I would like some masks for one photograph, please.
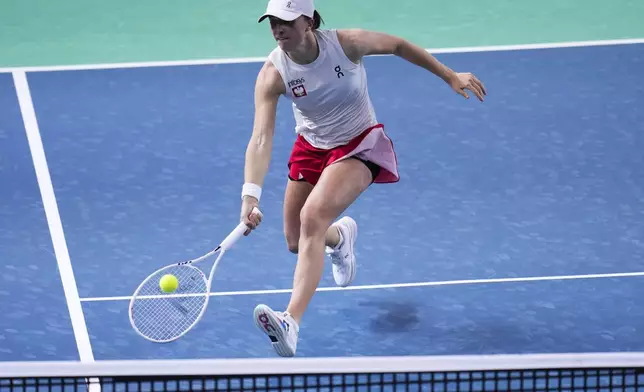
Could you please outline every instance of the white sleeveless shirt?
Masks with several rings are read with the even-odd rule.
[[[368,92],[366,71],[362,61],[358,64],[353,63],[346,55],[339,42],[336,30],[314,30],[319,46],[319,57],[313,62],[305,65],[294,63],[281,48],[277,47],[270,53],[269,58],[280,74],[285,84],[286,97],[291,100],[296,124],[295,131],[316,148],[329,149],[349,142],[368,128],[378,124]]]

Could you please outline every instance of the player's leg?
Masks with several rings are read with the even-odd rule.
[[[299,323],[318,285],[324,268],[325,244],[325,236],[333,221],[356,200],[359,196],[373,181],[372,172],[364,163],[356,159],[347,159],[335,163],[326,168],[304,205],[300,215],[301,222],[298,259],[294,279],[293,290],[287,312]]]
[[[306,201],[314,186],[306,181],[297,181],[289,178],[286,187],[284,198],[283,212],[284,226],[284,233],[287,245],[290,252],[297,254],[300,234],[300,212]]]
[[[300,215],[302,209],[309,195],[314,188],[312,184],[302,180],[297,181],[289,178],[287,184],[284,199],[283,213],[284,225],[284,233],[288,249],[293,253],[297,254],[300,235],[300,228],[301,224]],[[325,244],[331,248],[335,248],[340,240],[340,235],[336,226],[332,226],[328,228],[325,238]]]
[[[364,163],[356,159],[347,159],[331,165],[324,170],[319,180],[304,202],[299,214],[300,225],[298,249],[298,259],[295,271],[293,290],[287,312],[276,312],[266,305],[260,304],[254,309],[254,320],[259,329],[265,332],[271,340],[273,347],[280,356],[290,357],[295,355],[299,332],[299,322],[316,289],[324,269],[325,245],[334,246],[333,241],[325,240],[334,232],[340,238],[338,231],[345,231],[345,237],[337,248],[341,249],[350,243],[351,252],[343,252],[352,256],[353,239],[350,231],[341,227],[346,225],[342,219],[332,225],[330,224],[372,183],[374,174]],[[296,184],[288,183],[294,193]],[[292,205],[295,206],[295,200],[291,198]],[[335,245],[341,240],[335,239]]]
[[[357,239],[358,231],[358,224],[349,216],[345,216],[332,224],[327,232],[326,251],[331,256],[333,276],[336,284],[341,287],[346,287],[352,283],[356,274],[357,264],[354,246]],[[374,163],[355,156],[353,159],[361,160],[368,167],[372,174],[372,179],[374,182],[381,172],[381,167]],[[329,241],[330,232],[338,235],[338,239],[333,242]]]

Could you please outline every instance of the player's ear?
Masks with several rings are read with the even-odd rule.
[[[315,23],[314,19],[310,18],[306,18],[307,24],[307,31],[312,31],[315,27],[314,28]]]

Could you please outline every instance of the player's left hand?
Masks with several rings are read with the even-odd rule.
[[[471,73],[456,73],[450,84],[454,91],[463,96],[467,99],[469,99],[469,94],[464,90],[469,90],[475,94],[482,103],[484,101],[484,97],[487,93],[483,83],[479,81],[477,77]]]

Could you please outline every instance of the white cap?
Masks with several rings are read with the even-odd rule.
[[[270,0],[267,6],[266,12],[259,18],[258,22],[261,22],[265,18],[269,16],[273,16],[286,21],[292,21],[302,15],[313,18],[315,8],[313,0]]]

